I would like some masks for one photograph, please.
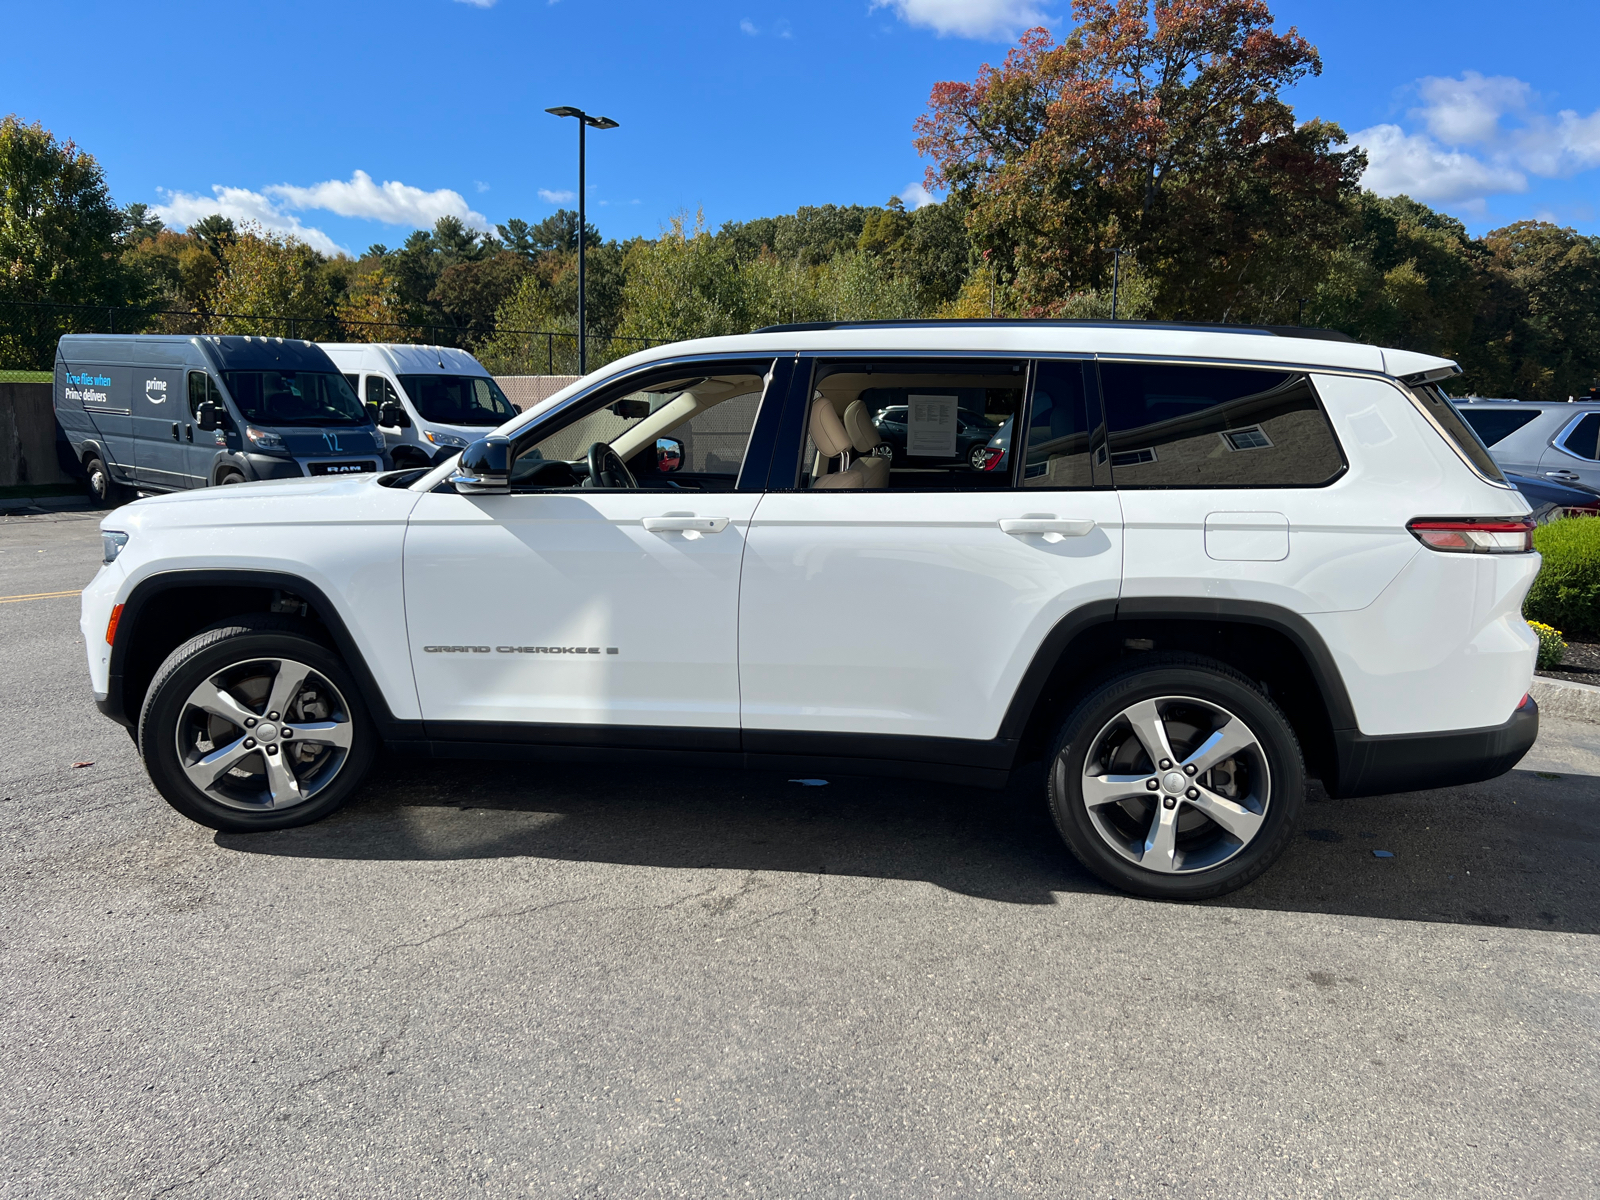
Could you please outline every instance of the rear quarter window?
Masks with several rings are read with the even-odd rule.
[[[1429,383],[1411,387],[1410,392],[1420,404],[1423,410],[1478,473],[1488,480],[1502,484],[1506,483],[1503,473],[1490,455],[1487,446],[1436,384]]]
[[[1154,363],[1101,363],[1099,370],[1109,441],[1097,454],[1109,458],[1113,483],[1117,488],[1272,487],[1318,487],[1335,481],[1346,469],[1344,455],[1308,376],[1302,372]]]

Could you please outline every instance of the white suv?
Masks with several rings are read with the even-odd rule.
[[[100,708],[133,730],[155,785],[180,812],[219,830],[266,830],[318,820],[347,800],[379,747],[436,756],[546,757],[604,763],[649,758],[838,773],[890,773],[995,787],[1022,765],[1044,763],[1048,802],[1068,847],[1104,881],[1149,896],[1198,899],[1238,887],[1265,871],[1295,833],[1309,772],[1342,797],[1490,779],[1514,766],[1536,738],[1537,709],[1527,696],[1537,645],[1519,610],[1538,568],[1527,507],[1433,383],[1458,369],[1445,360],[1288,330],[1047,321],[799,325],[657,348],[614,363],[511,421],[448,464],[375,477],[278,482],[154,497],[106,518],[107,564],[83,595],[82,626]],[[954,453],[963,422],[1014,429],[1005,465],[982,471]],[[889,407],[906,412],[906,446],[885,457],[873,418]]]

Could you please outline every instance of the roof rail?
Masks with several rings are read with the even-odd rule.
[[[864,328],[912,328],[926,326],[955,327],[1001,327],[1018,325],[1075,328],[1120,329],[1132,327],[1189,332],[1222,332],[1346,342],[1355,342],[1354,338],[1340,331],[1314,327],[1279,325],[1255,325],[1200,322],[1109,321],[1105,320],[980,318],[976,319],[913,319],[809,322],[774,325],[756,329],[754,333],[792,333]]]

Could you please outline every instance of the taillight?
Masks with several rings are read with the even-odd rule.
[[[999,465],[1005,454],[1005,450],[994,447],[985,447],[983,451],[985,457],[980,469],[986,472],[995,470]]]
[[[1533,551],[1533,533],[1535,526],[1531,518],[1509,520],[1503,519],[1421,518],[1410,521],[1407,528],[1424,544],[1435,550],[1460,553],[1497,554],[1527,553]]]

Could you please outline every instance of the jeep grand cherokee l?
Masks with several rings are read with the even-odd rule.
[[[437,467],[358,478],[273,482],[152,498],[105,519],[106,565],[83,595],[82,628],[100,708],[133,730],[154,785],[178,811],[219,830],[267,830],[314,821],[346,802],[379,748],[439,757],[493,755],[604,762],[652,758],[1000,785],[1023,763],[1044,763],[1046,802],[1069,849],[1103,881],[1146,896],[1198,899],[1241,886],[1265,870],[1295,834],[1309,773],[1337,797],[1446,786],[1506,772],[1534,742],[1538,710],[1527,696],[1537,645],[1519,610],[1537,570],[1527,506],[1435,385],[1458,368],[1429,356],[1261,328],[982,321],[795,326],[653,348],[584,378]],[[961,410],[1015,430],[1006,466],[981,473],[945,449]],[[873,397],[906,395],[921,460],[899,465],[874,454]]]

